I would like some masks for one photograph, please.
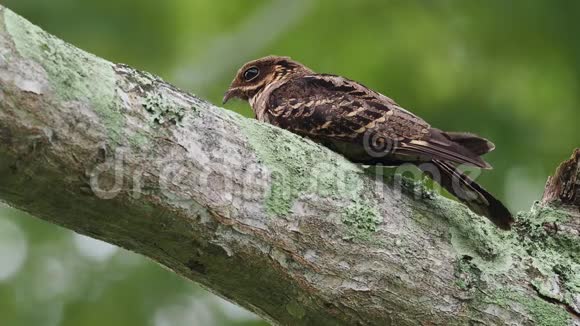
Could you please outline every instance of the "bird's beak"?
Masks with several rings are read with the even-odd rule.
[[[229,88],[224,95],[222,103],[225,104],[232,98],[237,97],[239,97],[239,90],[236,88]]]

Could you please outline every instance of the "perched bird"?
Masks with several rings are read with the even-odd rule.
[[[243,64],[223,98],[224,105],[230,98],[239,98],[249,102],[257,119],[309,138],[330,148],[356,163],[370,164],[399,165],[406,163],[415,164],[448,191],[469,207],[472,211],[485,216],[502,229],[509,229],[514,219],[508,209],[497,199],[459,170],[458,165],[468,165],[486,169],[492,167],[479,156],[494,150],[493,143],[474,134],[458,132],[446,132],[432,127],[422,119],[401,107],[391,99],[356,82],[340,76],[317,73],[288,57],[269,56]]]

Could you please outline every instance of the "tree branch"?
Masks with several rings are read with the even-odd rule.
[[[580,325],[580,239],[576,212],[553,205],[536,203],[530,212],[520,213],[513,232],[500,232],[482,218],[474,215],[460,204],[426,190],[421,184],[357,167],[336,154],[305,139],[214,106],[180,90],[147,73],[108,62],[77,49],[49,35],[5,8],[0,9],[0,199],[37,217],[150,257],[169,269],[257,313],[276,324],[295,325],[403,325],[462,324]]]

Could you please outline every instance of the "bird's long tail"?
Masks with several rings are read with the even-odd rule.
[[[501,202],[488,192],[481,186],[460,171],[452,164],[437,160],[431,161],[438,171],[433,171],[431,165],[419,165],[419,168],[425,172],[444,188],[462,202],[466,204],[473,212],[487,217],[489,220],[502,229],[509,230],[511,225],[514,221],[512,214],[509,211]]]

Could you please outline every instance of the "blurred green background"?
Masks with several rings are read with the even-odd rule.
[[[499,0],[477,1],[451,0],[444,1],[278,0],[271,1],[147,0],[1,0],[3,4],[49,32],[77,46],[114,62],[123,62],[152,73],[217,104],[238,67],[246,61],[269,54],[288,55],[318,71],[344,75],[386,94],[439,128],[475,132],[494,141],[498,149],[486,157],[496,169],[477,179],[515,210],[527,209],[541,194],[547,175],[579,145],[580,97],[580,1],[519,1]],[[263,325],[259,318],[181,279],[142,257],[37,220],[7,207],[0,206],[0,325],[147,325],[162,326],[185,325]],[[248,105],[237,102],[227,107],[251,117]]]

